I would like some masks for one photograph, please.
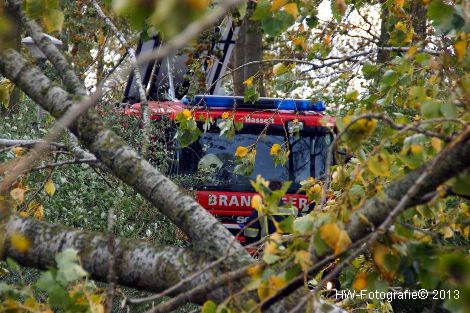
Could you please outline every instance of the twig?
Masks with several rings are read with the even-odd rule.
[[[0,146],[7,147],[32,147],[38,144],[42,143],[51,146],[51,148],[62,149],[67,149],[67,147],[65,144],[54,142],[46,142],[43,140],[29,140],[9,139],[0,139]]]
[[[108,284],[106,292],[105,312],[112,312],[114,293],[115,290],[117,277],[115,271],[115,239],[113,227],[114,227],[114,211],[113,207],[108,208],[107,226],[108,238],[107,245],[109,258],[108,259],[108,269],[107,280]]]
[[[93,159],[78,159],[68,160],[51,163],[50,163],[32,168],[31,171],[36,171],[48,168],[52,168],[73,164],[82,164],[86,163],[88,164],[92,163],[96,163],[100,162],[95,158],[91,158]]]

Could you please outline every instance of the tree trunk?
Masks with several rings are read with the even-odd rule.
[[[426,40],[427,34],[427,7],[423,5],[421,1],[412,1],[410,11],[409,13],[411,18],[414,31],[413,44],[422,41]]]
[[[389,16],[389,11],[382,2],[381,9],[381,19],[380,34],[379,38],[378,47],[383,47],[387,46],[388,40],[389,40],[388,25],[387,17]],[[390,60],[390,51],[383,50],[379,50],[377,54],[377,63],[385,63]]]
[[[255,9],[256,4],[252,2],[248,2],[247,12],[242,22],[233,55],[233,66],[236,68],[244,64],[255,61],[260,61],[262,58],[262,43],[263,35],[260,22],[251,20],[251,17]],[[259,73],[256,80],[259,92],[261,96],[265,96],[262,73],[260,64],[251,64],[233,73],[234,89],[235,95],[243,95],[245,87],[243,82],[255,74]]]

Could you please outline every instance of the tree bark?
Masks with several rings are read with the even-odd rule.
[[[239,33],[233,55],[233,67],[236,68],[246,63],[254,61],[260,61],[262,58],[262,43],[263,35],[260,21],[251,21],[251,17],[256,7],[256,3],[250,2],[247,5],[247,11],[240,28]],[[261,96],[265,96],[265,92],[260,64],[253,64],[245,67],[240,70],[233,73],[234,91],[235,95],[243,95],[245,88],[243,82],[259,72],[259,76],[256,82]]]
[[[65,249],[70,248],[78,250],[81,263],[84,269],[89,272],[92,278],[101,281],[107,282],[109,252],[107,245],[108,235],[67,228],[62,226],[44,223],[31,218],[21,218],[12,216],[6,225],[2,258],[8,256],[23,265],[43,269],[56,266],[55,261],[55,255]],[[192,248],[182,248],[166,246],[156,246],[148,242],[117,238],[115,245],[115,271],[119,284],[155,292],[160,292],[174,285],[191,274],[199,271],[205,264],[215,259],[208,252],[197,247]],[[226,261],[189,281],[171,294],[176,294],[194,288],[220,275],[224,267],[243,267],[243,262],[237,263]],[[20,252],[9,242],[12,234],[20,234],[28,239],[29,245],[27,251]],[[209,298],[220,302],[227,297],[228,293],[222,289],[211,290],[209,297],[202,298],[200,303]]]
[[[409,14],[411,18],[414,31],[413,43],[416,43],[420,41],[426,40],[427,34],[427,7],[423,5],[422,1],[411,1],[411,6]]]

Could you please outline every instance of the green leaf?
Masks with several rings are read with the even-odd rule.
[[[452,189],[456,194],[464,196],[470,196],[470,175],[467,171],[466,173],[462,173],[456,177],[454,181],[452,183]]]
[[[359,96],[359,92],[356,90],[354,90],[346,94],[345,98],[346,102],[351,102],[355,101],[358,97]]]
[[[315,250],[318,256],[320,256],[327,252],[329,248],[327,244],[321,239],[320,232],[317,232],[315,235],[314,240],[314,244]]]
[[[456,118],[457,116],[457,109],[454,103],[446,103],[442,102],[440,106],[440,111],[444,117],[449,118]]]
[[[217,309],[217,304],[212,301],[213,300],[207,300],[202,307],[201,312],[202,313],[216,313]]]
[[[11,270],[17,273],[20,273],[20,268],[18,264],[12,259],[11,258],[7,258],[6,261],[8,265]]]
[[[319,20],[317,16],[315,15],[308,17],[305,19],[307,24],[310,28],[316,28],[318,24]]]
[[[293,226],[295,218],[294,216],[290,215],[289,215],[280,222],[279,221],[278,225],[280,229],[283,233],[292,233],[293,231]]]
[[[314,225],[313,218],[313,217],[309,215],[307,215],[296,219],[294,222],[294,227],[293,225],[294,232],[301,234],[304,234],[313,229],[313,223]]]
[[[362,72],[364,76],[365,79],[370,79],[374,77],[379,71],[379,68],[375,65],[374,65],[369,62],[365,62],[362,67]]]
[[[245,2],[242,3],[237,6],[237,7],[240,17],[240,19],[243,19],[245,17],[247,10],[247,3]],[[258,4],[259,6],[259,1]]]
[[[243,122],[237,121],[239,122],[235,122],[234,125],[236,130],[238,131],[242,130],[243,126]]]
[[[57,285],[57,283],[54,275],[52,271],[50,270],[46,272],[43,272],[40,277],[35,284],[37,287],[43,290],[48,291],[56,285]]]
[[[454,7],[450,5],[445,4],[443,0],[432,0],[428,7],[427,13],[428,17],[432,22],[433,26],[442,33],[447,33],[452,30],[457,31],[465,25],[465,19],[455,11]]]
[[[70,265],[75,263],[78,259],[78,254],[77,250],[71,249],[65,249],[65,250],[57,254],[55,258],[57,265],[59,269],[64,268]]]
[[[260,95],[259,94],[255,86],[253,85],[246,87],[244,94],[244,102],[247,103],[252,103],[256,102],[259,98]]]
[[[356,205],[360,203],[361,199],[365,196],[365,192],[364,188],[360,185],[356,184],[354,184],[351,188],[348,195],[351,204]]]
[[[61,31],[64,21],[64,15],[62,11],[55,9],[50,9],[43,15],[42,20],[44,24],[46,27],[47,32],[51,33],[49,32]]]
[[[398,73],[393,70],[388,70],[384,73],[382,81],[382,85],[387,86],[391,86],[395,84],[397,82],[398,78]]]
[[[424,101],[421,107],[421,114],[426,118],[433,118],[440,117],[441,113],[441,101],[435,99],[432,99]]]
[[[270,1],[266,0],[261,0],[257,2],[256,8],[251,17],[252,20],[262,20],[269,16],[271,13],[270,11],[271,5]]]
[[[270,36],[274,37],[279,35],[295,22],[295,19],[288,13],[284,11],[278,11],[272,16],[268,16],[262,20],[263,30]]]
[[[24,3],[25,9],[27,14],[31,19],[35,19],[40,18],[43,13],[45,9],[45,4],[43,0],[25,0]]]

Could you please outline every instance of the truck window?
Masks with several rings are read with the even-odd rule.
[[[198,141],[187,148],[182,149],[180,156],[180,174],[195,175],[203,168],[210,171],[200,175],[201,180],[196,188],[238,191],[247,191],[252,190],[249,180],[254,180],[258,174],[268,180],[285,181],[293,181],[293,190],[299,187],[299,183],[311,176],[318,178],[324,173],[327,150],[327,135],[321,134],[312,134],[304,135],[299,138],[290,138],[289,143],[291,152],[289,161],[283,166],[275,166],[270,152],[272,145],[277,144],[282,145],[286,140],[283,134],[269,134],[258,139],[258,134],[246,133],[238,133],[232,140],[228,141],[225,136],[220,136],[218,132],[208,132],[201,135]],[[234,152],[238,146],[249,146],[255,143],[257,152],[253,172],[249,177],[234,174],[235,162]],[[208,175],[212,177],[204,177]]]

